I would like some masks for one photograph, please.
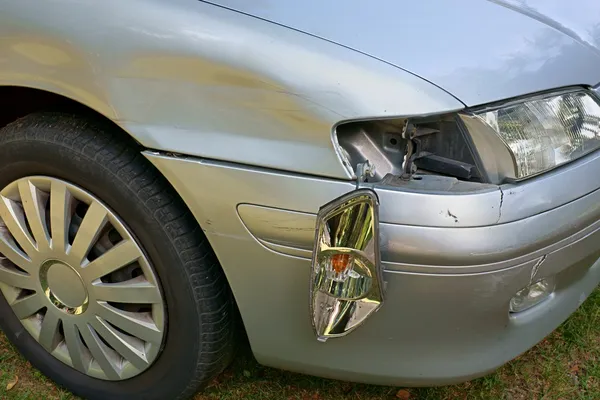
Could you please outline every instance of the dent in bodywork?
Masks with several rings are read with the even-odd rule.
[[[381,224],[381,247],[387,284],[386,301],[395,307],[383,307],[369,323],[344,340],[344,346],[363,349],[362,353],[340,351],[336,344],[324,346],[314,342],[309,323],[310,315],[304,299],[308,290],[309,259],[284,255],[267,249],[250,235],[235,210],[241,204],[260,205],[276,212],[293,209],[303,214],[313,214],[327,201],[356,188],[352,183],[246,167],[220,162],[187,158],[172,158],[157,154],[145,154],[178,191],[198,221],[212,220],[206,235],[219,259],[238,304],[253,351],[260,362],[305,372],[331,374],[331,370],[341,369],[340,378],[360,377],[363,372],[382,374],[383,378],[368,378],[379,383],[398,383],[397,376],[408,376],[410,381],[426,384],[433,378],[448,381],[480,371],[482,361],[491,369],[514,354],[505,355],[507,347],[517,355],[553,329],[576,308],[581,293],[591,293],[600,278],[600,262],[592,269],[590,254],[597,257],[600,222],[600,192],[590,194],[569,205],[516,222],[489,226],[469,227],[474,221],[450,208],[460,218],[459,227],[445,227],[398,225],[433,212],[409,192],[392,192],[381,204],[382,208],[407,208],[409,212],[395,224]],[[543,274],[560,274],[568,281],[576,274],[580,282],[568,287],[561,287],[549,312],[546,308],[543,316],[536,315],[539,310],[510,318],[506,307],[512,296],[529,282],[533,265],[546,253]],[[462,348],[449,347],[451,363],[440,366],[439,357],[427,357],[431,342],[450,338]],[[462,197],[474,212],[478,207],[487,208],[487,201],[458,193],[444,197]],[[407,324],[398,315],[426,323],[418,326]],[[478,349],[467,352],[474,340],[482,340]],[[424,309],[436,318],[419,319]],[[456,321],[471,329],[456,331]],[[494,349],[493,362],[481,359],[490,357],[488,349]],[[277,330],[264,328],[277,320]],[[521,202],[525,208],[531,209],[526,196]],[[410,363],[398,363],[408,355],[412,358]],[[417,308],[414,304],[414,298],[424,299]],[[291,340],[303,344],[299,347],[289,346]],[[394,346],[389,345],[389,336],[393,334]],[[577,226],[561,223],[576,220]],[[558,307],[566,297],[567,307]],[[536,317],[535,324],[523,322]],[[257,231],[269,231],[269,227],[261,227]],[[503,218],[515,217],[503,212]],[[522,192],[530,191],[527,183]],[[415,339],[421,346],[415,349]],[[493,333],[502,332],[501,338]]]
[[[79,48],[69,41],[53,40],[42,35],[36,36],[18,26],[18,19],[9,18],[8,14],[4,11],[0,13],[0,85],[31,87],[59,94],[84,104],[110,119],[115,120],[120,119],[103,88],[99,84],[93,62],[83,49]]]
[[[304,213],[249,204],[238,204],[237,209],[240,220],[251,235],[260,243],[267,248],[278,253],[310,259],[314,245],[314,239],[316,220],[316,214]]]
[[[499,204],[499,190],[476,194],[460,193],[440,195],[376,189],[380,198],[381,236],[382,259],[386,262],[386,269],[421,272],[426,268],[437,271],[483,270],[500,269],[529,253],[531,257],[539,257],[565,245],[585,238],[586,247],[592,245],[598,236],[600,208],[600,190],[576,200],[567,206],[561,207],[526,218],[496,225],[497,209],[488,208]],[[312,250],[314,221],[316,210],[330,199],[355,189],[352,183],[313,178],[259,169],[250,169],[219,162],[186,158],[171,158],[158,154],[145,154],[169,180],[184,199],[201,225],[208,219],[213,223],[204,227],[211,243],[241,239],[260,242],[262,251],[290,254],[297,258],[308,259]],[[520,202],[525,210],[531,209],[527,201],[536,202],[535,195],[530,195]],[[538,188],[530,183],[521,188],[524,194]],[[289,239],[276,244],[283,230]],[[448,208],[459,220],[447,217]],[[426,259],[429,266],[422,266]],[[296,230],[297,225],[306,228]],[[233,218],[223,216],[232,214]],[[514,218],[519,214],[510,214]]]
[[[423,180],[411,181],[399,187],[388,185],[380,188],[374,184],[362,183],[361,187],[375,188],[381,201],[380,220],[387,223],[433,227],[465,227],[488,226],[516,221],[554,209],[572,202],[590,193],[600,180],[600,175],[595,173],[600,164],[600,153],[589,155],[570,164],[568,168],[560,168],[522,183],[498,186],[459,181],[454,178],[435,176],[423,176]],[[166,175],[178,180],[183,179],[174,174],[174,169],[182,172],[181,177],[193,177],[193,185],[200,185],[196,170],[205,170],[214,175],[209,182],[212,188],[230,185],[232,191],[242,183],[245,189],[252,189],[253,196],[245,198],[242,203],[293,210],[305,213],[315,213],[323,203],[357,187],[353,183],[295,175],[282,172],[215,161],[185,157],[171,158],[159,152],[145,152],[146,156]],[[218,220],[213,216],[197,215],[201,226],[206,219]],[[458,223],[447,217],[447,209],[459,219]],[[502,199],[502,216],[498,222],[499,206]],[[189,187],[184,183],[170,182],[175,186]],[[191,209],[201,210],[203,206],[196,204]],[[216,222],[210,229],[218,231]],[[593,213],[595,208],[585,212]],[[579,179],[584,175],[588,179]]]
[[[600,187],[600,176],[597,172],[600,167],[600,152],[595,152],[572,162],[567,166],[550,171],[542,175],[525,181],[519,184],[509,184],[500,186],[503,190],[502,203],[502,213],[497,223],[501,224],[536,214],[566,204],[595,191]]]
[[[16,2],[0,1],[0,58],[0,85],[18,85],[40,88],[69,97],[99,111],[114,120],[144,146],[148,148],[348,180],[352,175],[342,164],[333,146],[333,127],[341,120],[450,112],[464,107],[455,98],[418,77],[347,48],[274,24],[198,1],[176,0],[77,2],[58,0],[50,3],[27,0]],[[32,62],[12,50],[12,46],[25,41],[30,45],[58,49],[55,53],[46,51],[46,58],[54,62]]]
[[[388,270],[408,270],[423,271],[428,268],[437,273],[450,273],[467,270],[485,271],[501,269],[518,259],[522,262],[533,259],[545,259],[546,255],[565,246],[576,243],[587,250],[600,235],[600,223],[594,219],[600,210],[597,206],[584,221],[576,226],[562,225],[548,228],[543,221],[547,220],[550,216],[559,223],[573,217],[556,210],[547,215],[536,216],[509,224],[475,228],[428,228],[386,223],[380,223],[382,256]],[[316,215],[268,207],[245,204],[240,204],[238,208],[239,216],[245,227],[255,240],[269,250],[279,254],[302,258],[310,259],[312,253]],[[564,237],[565,239],[552,245],[542,237],[534,240],[530,234],[515,234],[515,232],[525,231],[527,227],[531,228],[535,227],[536,232],[545,229],[549,237]],[[401,237],[402,241],[387,239]],[[591,204],[594,200],[589,198],[586,203]],[[538,272],[534,269],[531,276],[535,276]]]

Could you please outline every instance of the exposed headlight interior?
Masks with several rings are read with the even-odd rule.
[[[431,117],[345,123],[339,126],[336,131],[338,141],[347,160],[359,177],[363,170],[356,167],[367,163],[371,166],[369,176],[363,178],[368,181],[375,182],[394,176],[408,181],[416,177],[433,174],[453,177],[463,181],[499,184],[525,179],[572,161],[600,148],[600,104],[595,94],[583,89],[534,96],[494,106],[464,111],[460,113]]]

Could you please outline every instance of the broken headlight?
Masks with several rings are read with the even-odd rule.
[[[533,96],[525,99],[506,102],[497,106],[483,107],[452,114],[387,120],[349,122],[336,127],[337,139],[345,164],[353,167],[357,178],[361,179],[359,165],[369,165],[370,176],[365,177],[368,182],[390,181],[390,177],[402,178],[395,182],[408,181],[415,175],[442,175],[465,181],[498,184],[528,178],[574,160],[600,148],[600,106],[598,98],[593,92],[582,89]]]

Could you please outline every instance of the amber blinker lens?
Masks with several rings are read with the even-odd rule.
[[[337,273],[341,273],[345,271],[349,266],[350,256],[349,254],[336,254],[331,257],[331,265],[333,270]]]

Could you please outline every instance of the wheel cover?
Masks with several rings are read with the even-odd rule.
[[[148,259],[124,223],[94,195],[70,183],[52,177],[32,176],[14,181],[0,191],[0,290],[17,317],[30,334],[47,351],[66,364],[92,377],[109,380],[123,380],[137,375],[149,367],[158,356],[165,333],[165,306],[156,275]]]

